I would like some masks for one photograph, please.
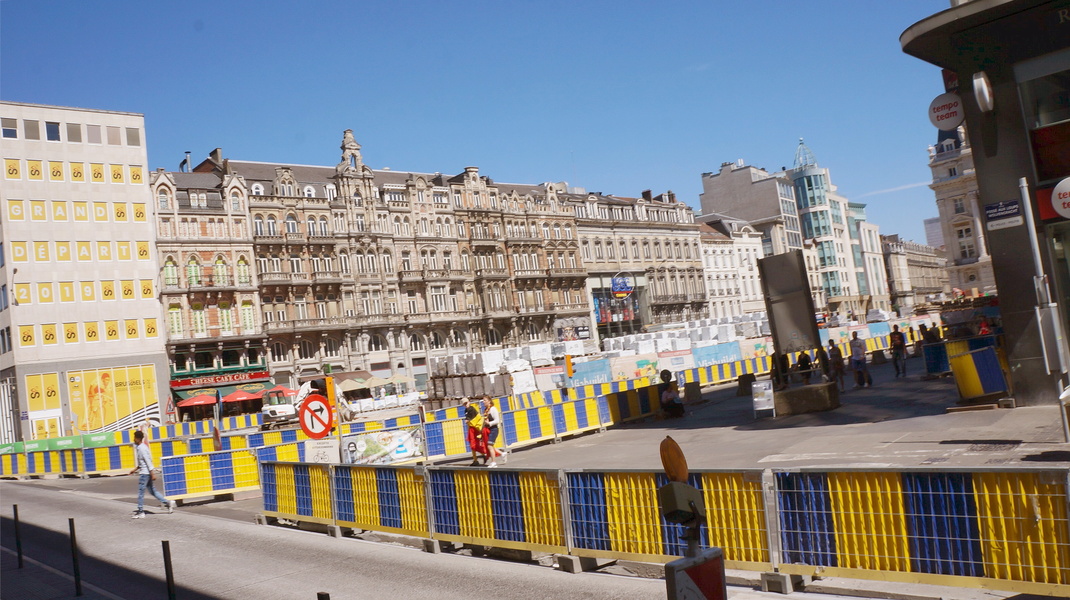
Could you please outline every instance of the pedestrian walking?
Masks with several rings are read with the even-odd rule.
[[[838,381],[839,389],[841,392],[845,392],[845,369],[843,353],[833,339],[828,340],[828,359],[830,366],[830,378],[833,382]]]
[[[486,461],[483,433],[484,418],[479,410],[467,397],[463,399],[464,415],[467,431],[467,440],[470,448],[473,461],[470,466],[480,466],[479,454],[484,453],[484,464]]]
[[[503,454],[494,446],[499,436],[500,425],[501,419],[499,410],[495,405],[493,399],[488,396],[484,396],[483,403],[484,429],[483,429],[486,451],[489,458],[488,467],[493,468],[498,466],[496,459]]]
[[[175,501],[168,501],[164,495],[157,490],[154,485],[155,475],[151,452],[145,440],[144,431],[138,430],[134,432],[135,456],[136,466],[129,474],[139,474],[138,503],[133,519],[144,518],[144,499],[146,488],[161,504],[161,508],[167,510],[168,514],[173,513],[176,505]]]
[[[856,389],[867,385],[872,387],[872,378],[868,370],[865,341],[858,337],[858,332],[854,331],[849,345],[851,352],[851,365],[855,372],[855,377],[856,383],[854,387]]]
[[[893,325],[893,329],[890,335],[890,343],[892,356],[892,360],[896,373],[896,377],[906,377],[906,336],[899,329],[899,325]]]

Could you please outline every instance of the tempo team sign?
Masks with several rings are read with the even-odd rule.
[[[935,98],[930,105],[928,113],[931,123],[940,130],[949,131],[956,129],[964,120],[964,113],[961,99],[957,94],[949,92],[940,95]]]

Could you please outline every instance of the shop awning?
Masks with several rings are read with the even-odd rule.
[[[186,408],[194,406],[207,405],[215,404],[217,400],[215,395],[202,394],[191,398],[188,398],[177,403],[178,408]]]
[[[263,391],[254,393],[243,390],[237,390],[221,398],[224,403],[235,402],[239,402],[247,400],[260,399]]]
[[[214,397],[217,391],[221,394],[224,398],[238,391],[259,395],[266,389],[272,386],[273,382],[269,380],[259,382],[230,385],[223,385],[211,387],[203,387],[179,390],[172,389],[172,393],[176,401],[176,405],[183,406],[181,402],[187,399],[202,395],[209,395]]]

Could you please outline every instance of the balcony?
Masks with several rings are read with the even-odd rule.
[[[587,273],[586,269],[575,267],[552,267],[547,270],[548,277],[586,277]]]
[[[362,271],[355,275],[361,283],[367,283],[369,284],[380,283],[382,280],[380,273],[376,272]]]
[[[478,278],[487,279],[509,279],[509,274],[506,268],[486,268],[477,270],[476,275]]]
[[[404,269],[399,272],[399,277],[402,282],[417,282],[423,280],[423,271],[421,270]]]
[[[517,235],[507,237],[505,241],[509,245],[541,245],[544,240],[540,237],[524,233]]]
[[[677,304],[684,303],[688,301],[687,295],[681,294],[666,294],[664,295],[653,295],[651,303],[654,304]]]
[[[309,243],[322,244],[335,244],[335,238],[334,234],[330,233],[324,233],[318,232],[311,235],[308,238]]]
[[[518,269],[514,271],[514,278],[542,278],[547,276],[547,271],[542,269]]]
[[[291,278],[289,273],[281,272],[266,272],[260,274],[259,278],[260,284],[287,284],[290,282]]]
[[[450,270],[444,269],[423,269],[423,278],[426,280],[446,280],[450,279]]]
[[[399,314],[379,313],[374,314],[366,314],[348,318],[353,320],[354,325],[367,327],[376,326],[386,326],[398,324],[403,322],[403,316]]]
[[[500,242],[498,239],[479,237],[473,237],[470,241],[470,245],[475,248],[481,247],[486,248],[495,248],[499,247]]]
[[[254,243],[265,244],[281,244],[285,243],[286,239],[283,235],[276,233],[254,233],[253,237]]]
[[[339,316],[337,317],[332,317],[309,319],[303,319],[279,321],[268,321],[263,324],[264,333],[268,334],[285,332],[306,331],[329,329],[346,329],[356,324],[356,318],[350,317]]]
[[[305,243],[306,239],[305,234],[298,232],[287,232],[285,235],[285,239],[287,243]]]
[[[591,309],[590,305],[586,303],[574,303],[570,304],[554,303],[550,303],[548,306],[549,310],[556,313],[577,313],[575,312],[589,313]]]
[[[341,283],[343,279],[339,271],[317,271],[312,274],[313,282],[322,284],[327,283]]]

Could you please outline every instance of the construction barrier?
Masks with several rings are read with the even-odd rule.
[[[800,470],[692,471],[689,483],[701,491],[706,505],[700,545],[722,547],[728,568],[781,571],[787,573],[991,588],[1050,595],[1070,595],[1070,534],[1066,470],[910,470]],[[668,482],[663,473],[650,471],[596,470],[472,469],[450,467],[283,464],[264,462],[264,508],[266,516],[417,536],[457,543],[568,554],[590,557],[667,562],[685,554],[684,527],[666,520],[657,506],[657,489]]]
[[[987,397],[1005,396],[1009,392],[1009,388],[1002,363],[997,349],[992,347],[986,347],[973,350],[960,354],[950,356],[949,362],[961,400],[972,400]]]

